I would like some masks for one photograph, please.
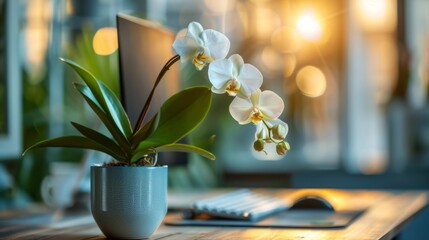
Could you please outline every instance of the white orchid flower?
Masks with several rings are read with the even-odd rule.
[[[280,116],[283,111],[284,107],[284,103],[282,99],[275,93],[271,91],[267,90],[262,92],[258,89],[247,99],[240,98],[236,97],[231,103],[229,109],[230,113],[235,120],[239,122],[239,124],[246,124],[252,122],[256,124],[262,120],[269,120],[267,121],[276,120]]]
[[[220,59],[215,61],[210,64],[208,72],[209,79],[212,84],[212,92],[222,94],[226,92],[231,96],[237,96],[241,98],[249,98],[252,93],[259,89],[263,81],[263,77],[261,73],[257,68],[250,64],[245,64],[241,56],[236,53],[227,59]]]
[[[197,68],[199,70],[203,69],[207,64],[215,60],[225,58],[229,51],[230,47],[230,42],[228,38],[223,34],[217,31],[210,29],[204,30],[202,26],[197,22],[191,22],[188,26],[187,34],[184,36],[178,36],[173,44],[173,48],[176,53],[181,57],[181,61],[184,62],[192,59],[192,62]]]

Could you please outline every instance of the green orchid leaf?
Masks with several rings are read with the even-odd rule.
[[[132,134],[132,130],[130,121],[120,101],[112,91],[106,86],[101,82],[99,82],[100,87],[102,92],[106,99],[107,105],[115,123],[119,126],[121,130],[125,135],[128,139]]]
[[[113,120],[113,119],[109,118],[108,116],[102,109],[97,102],[97,101],[90,91],[88,90],[88,86],[81,84],[76,83],[74,84],[77,90],[81,93],[85,100],[92,109],[103,123],[109,131],[113,137],[120,146],[122,146],[122,149],[127,151],[129,149],[124,149],[125,146],[129,146],[130,145],[127,139],[120,130]]]
[[[155,114],[148,122],[133,135],[130,142],[134,145],[134,144],[137,145],[142,141],[150,134],[155,130],[157,125],[156,122],[158,121],[156,121],[158,114]]]
[[[60,60],[72,67],[78,75],[79,75],[89,88],[92,93],[97,101],[103,109],[107,112],[108,108],[106,102],[101,89],[96,79],[91,73],[81,66],[75,62],[71,60],[62,58],[60,58]]]
[[[99,102],[93,94],[87,85],[82,84],[74,82],[73,84],[77,91],[81,93],[82,95],[87,97],[96,105],[98,109],[106,114]],[[114,121],[111,122],[114,123]]]
[[[92,129],[75,122],[71,122],[72,125],[84,136],[108,148],[114,152],[118,155],[124,155],[124,154],[120,147],[112,140],[103,134]]]
[[[24,156],[28,151],[36,148],[51,147],[66,147],[73,148],[90,149],[98,151],[103,152],[111,156],[117,160],[124,161],[124,156],[116,154],[116,153],[107,147],[99,143],[85,137],[79,136],[65,136],[61,137],[49,139],[39,142],[31,146],[24,151],[22,155]]]
[[[176,143],[174,144],[164,145],[156,148],[156,151],[159,152],[172,152],[170,151],[179,152],[183,152],[196,153],[211,160],[215,160],[216,159],[215,155],[208,151],[198,147],[192,145]]]
[[[96,79],[91,73],[78,64],[70,60],[61,58],[60,59],[72,67],[79,75],[85,82],[89,89],[85,90],[91,92],[93,97],[93,101],[98,104],[102,108],[109,118],[111,118],[127,138],[131,136],[132,132],[130,122],[119,100],[113,92],[106,86],[101,82]]]
[[[176,142],[188,134],[198,126],[206,116],[210,108],[212,99],[212,93],[208,87],[192,87],[179,92],[168,99],[161,107],[159,114],[159,118],[156,129],[138,146],[138,149],[146,149],[174,143]]]

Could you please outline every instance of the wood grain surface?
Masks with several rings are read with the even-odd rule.
[[[428,202],[428,193],[423,191],[368,191],[364,190],[352,191],[329,189],[276,190],[266,190],[258,189],[258,191],[277,196],[289,203],[304,195],[313,194],[322,196],[331,202],[337,210],[348,210],[367,209],[364,214],[347,227],[339,229],[292,229],[224,227],[180,227],[161,225],[150,239],[176,240],[185,239],[297,239],[351,239],[355,240],[384,239],[392,239],[412,217],[426,206]],[[58,210],[55,214],[33,208],[23,211],[6,211],[0,212],[0,239],[105,239],[89,213],[82,213],[66,214]],[[176,208],[185,207],[197,199],[215,195],[227,190],[220,190],[202,193],[170,193],[169,199],[170,205]],[[169,213],[167,218],[175,217],[175,213]]]

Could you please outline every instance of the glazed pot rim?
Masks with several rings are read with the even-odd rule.
[[[95,164],[90,167],[92,168],[138,168],[155,169],[164,168],[168,168],[168,165],[151,166],[104,166],[100,164]]]

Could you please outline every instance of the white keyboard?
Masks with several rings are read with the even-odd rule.
[[[236,219],[256,221],[284,210],[288,209],[288,205],[277,198],[252,191],[248,189],[242,189],[217,196],[212,198],[196,201],[193,206],[193,212],[197,214],[207,214],[211,216],[232,219]]]

